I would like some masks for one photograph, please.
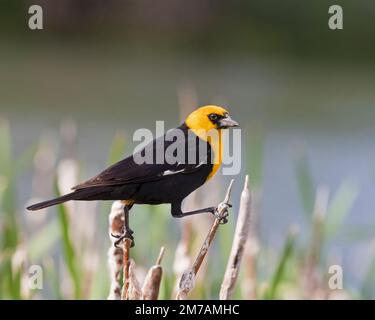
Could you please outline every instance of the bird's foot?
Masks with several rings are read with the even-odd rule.
[[[214,212],[214,216],[219,220],[220,224],[226,224],[228,221],[227,216],[228,218],[228,209],[232,207],[232,204],[226,203],[227,202],[222,202],[220,203],[219,203]]]
[[[125,238],[126,239],[130,239],[131,241],[131,247],[134,247],[135,244],[133,234],[134,232],[130,229],[126,229],[124,233],[120,235],[115,235],[111,233],[111,236],[117,239],[114,243],[114,246],[117,248],[119,248],[119,246]]]

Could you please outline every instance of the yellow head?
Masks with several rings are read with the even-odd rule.
[[[194,111],[186,118],[185,123],[191,130],[196,131],[200,130],[209,131],[215,129],[225,129],[225,128],[238,126],[238,123],[230,118],[228,111],[222,107],[213,105],[208,105],[199,108]]]
[[[221,130],[226,128],[238,126],[238,123],[230,118],[228,111],[222,107],[213,105],[209,105],[198,108],[194,111],[186,118],[185,123],[190,130],[191,130],[199,137],[210,144],[214,154],[214,164],[211,172],[207,179],[209,179],[217,172],[222,160],[222,147]]]

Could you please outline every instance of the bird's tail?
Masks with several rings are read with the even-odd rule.
[[[84,189],[79,189],[72,192],[68,194],[49,200],[32,205],[26,208],[27,210],[34,211],[42,209],[48,207],[66,202],[72,200],[107,200],[104,195],[104,198],[102,193],[106,194],[106,188],[86,188]]]
[[[63,203],[70,200],[74,200],[76,198],[75,196],[75,192],[73,192],[59,197],[32,205],[28,207],[27,206],[27,210],[34,211],[49,207],[55,205]]]

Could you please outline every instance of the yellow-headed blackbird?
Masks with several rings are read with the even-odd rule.
[[[89,180],[72,188],[73,192],[51,200],[32,205],[26,209],[37,210],[72,200],[122,200],[124,204],[124,213],[125,223],[123,235],[117,237],[116,245],[125,238],[129,238],[133,240],[132,231],[129,227],[129,211],[134,204],[148,204],[155,205],[165,203],[171,204],[171,213],[173,217],[182,217],[207,212],[216,213],[216,207],[211,207],[188,212],[182,212],[181,205],[183,199],[203,184],[217,172],[221,162],[221,130],[230,127],[238,126],[237,122],[231,119],[227,110],[219,106],[209,105],[197,109],[188,116],[182,125],[169,131],[163,136],[155,139],[138,152],[116,163]],[[165,157],[161,163],[155,161],[140,163],[136,160],[136,156],[144,156],[150,149],[153,160],[157,157],[160,150]],[[168,147],[173,147],[177,150],[182,147],[184,161],[168,161],[175,156],[175,152],[167,153]],[[217,133],[218,139],[213,138],[208,133],[213,131]],[[178,133],[182,134],[184,139],[177,140]],[[206,148],[201,148],[202,144]]]

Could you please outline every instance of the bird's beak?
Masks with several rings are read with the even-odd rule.
[[[218,128],[223,128],[223,129],[231,127],[238,127],[239,125],[239,123],[234,120],[228,115],[226,117],[219,120],[218,123]]]

